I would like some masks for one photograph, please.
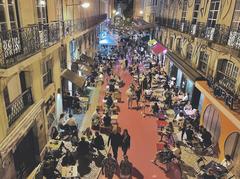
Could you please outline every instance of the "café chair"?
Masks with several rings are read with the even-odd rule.
[[[197,165],[196,172],[197,172],[197,176],[201,175],[205,172],[203,171],[205,166],[206,166],[206,162],[205,164],[206,159],[203,157],[201,157],[196,161]]]

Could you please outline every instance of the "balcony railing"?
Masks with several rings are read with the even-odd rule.
[[[29,88],[20,95],[12,102],[6,108],[6,110],[8,118],[8,123],[10,127],[28,108],[30,106],[33,104],[33,100],[32,95],[31,88]]]
[[[90,17],[86,19],[74,20],[69,20],[62,22],[53,22],[46,24],[38,24],[32,25],[28,27],[22,28],[6,31],[0,32],[0,68],[8,68],[33,55],[38,52],[42,49],[47,48],[53,45],[58,42],[65,36],[70,35],[74,32],[81,31],[85,30],[101,22],[106,19],[107,15],[103,14],[104,15]]]
[[[218,44],[226,46],[227,45],[232,48],[239,50],[240,48],[240,29],[235,29],[231,28],[228,26],[218,24],[217,23],[215,27],[208,27],[206,23],[199,22],[196,24],[192,24],[188,21],[184,21],[180,22],[180,21],[175,19],[157,18],[157,22],[158,22],[160,26],[162,26],[174,29],[184,33],[187,33],[191,35],[211,41]]]

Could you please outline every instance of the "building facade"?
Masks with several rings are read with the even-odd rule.
[[[144,12],[143,16],[144,20],[151,23],[155,22],[155,20],[158,16],[159,17],[160,14],[159,13],[160,11],[159,10],[161,6],[161,4],[159,0],[144,0]]]
[[[201,0],[191,0],[171,1],[161,0],[156,3],[160,3],[159,12],[159,17],[154,19],[158,26],[155,36],[162,44],[168,48],[168,52],[166,55],[166,66],[168,67],[170,75],[177,78],[177,85],[188,92],[192,93],[192,102],[199,102],[193,107],[201,109],[201,124],[211,132],[215,150],[219,158],[223,159],[225,154],[230,154],[236,161],[240,156],[240,100],[240,20],[240,0],[227,1],[221,0],[199,1]]]
[[[109,12],[108,1],[99,0],[97,4],[95,0],[89,0],[90,6],[85,9],[81,6],[82,1],[77,0],[0,0],[0,178],[25,178],[31,171],[42,157],[44,147],[48,140],[49,129],[51,128],[52,118],[48,116],[53,113],[59,115],[62,111],[62,103],[58,101],[61,96],[62,87],[61,76],[68,67],[70,69],[73,58],[72,41],[77,42],[74,47],[78,52],[93,56],[95,52],[96,44],[96,26],[108,17],[105,14]]]

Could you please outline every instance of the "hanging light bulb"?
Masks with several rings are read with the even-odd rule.
[[[86,2],[85,2],[80,5],[84,8],[88,8],[90,5],[90,3]]]

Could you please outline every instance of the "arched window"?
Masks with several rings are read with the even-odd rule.
[[[227,138],[225,142],[224,149],[225,156],[226,155],[230,155],[234,161],[235,160],[239,157],[240,157],[240,133],[238,132],[234,132],[230,134]]]
[[[203,120],[204,120],[204,124],[203,124],[206,129],[212,134],[212,142],[215,144],[217,144],[219,139],[221,130],[220,121],[219,112],[213,105],[209,105],[206,109],[204,113]]]
[[[232,62],[226,59],[221,59],[219,60],[218,61],[217,68],[217,72],[215,80],[216,81],[220,84],[226,88],[235,90],[235,86],[239,72],[239,68]]]
[[[188,44],[187,48],[186,59],[189,61],[191,61],[192,57],[192,54],[193,48],[191,44]]]

